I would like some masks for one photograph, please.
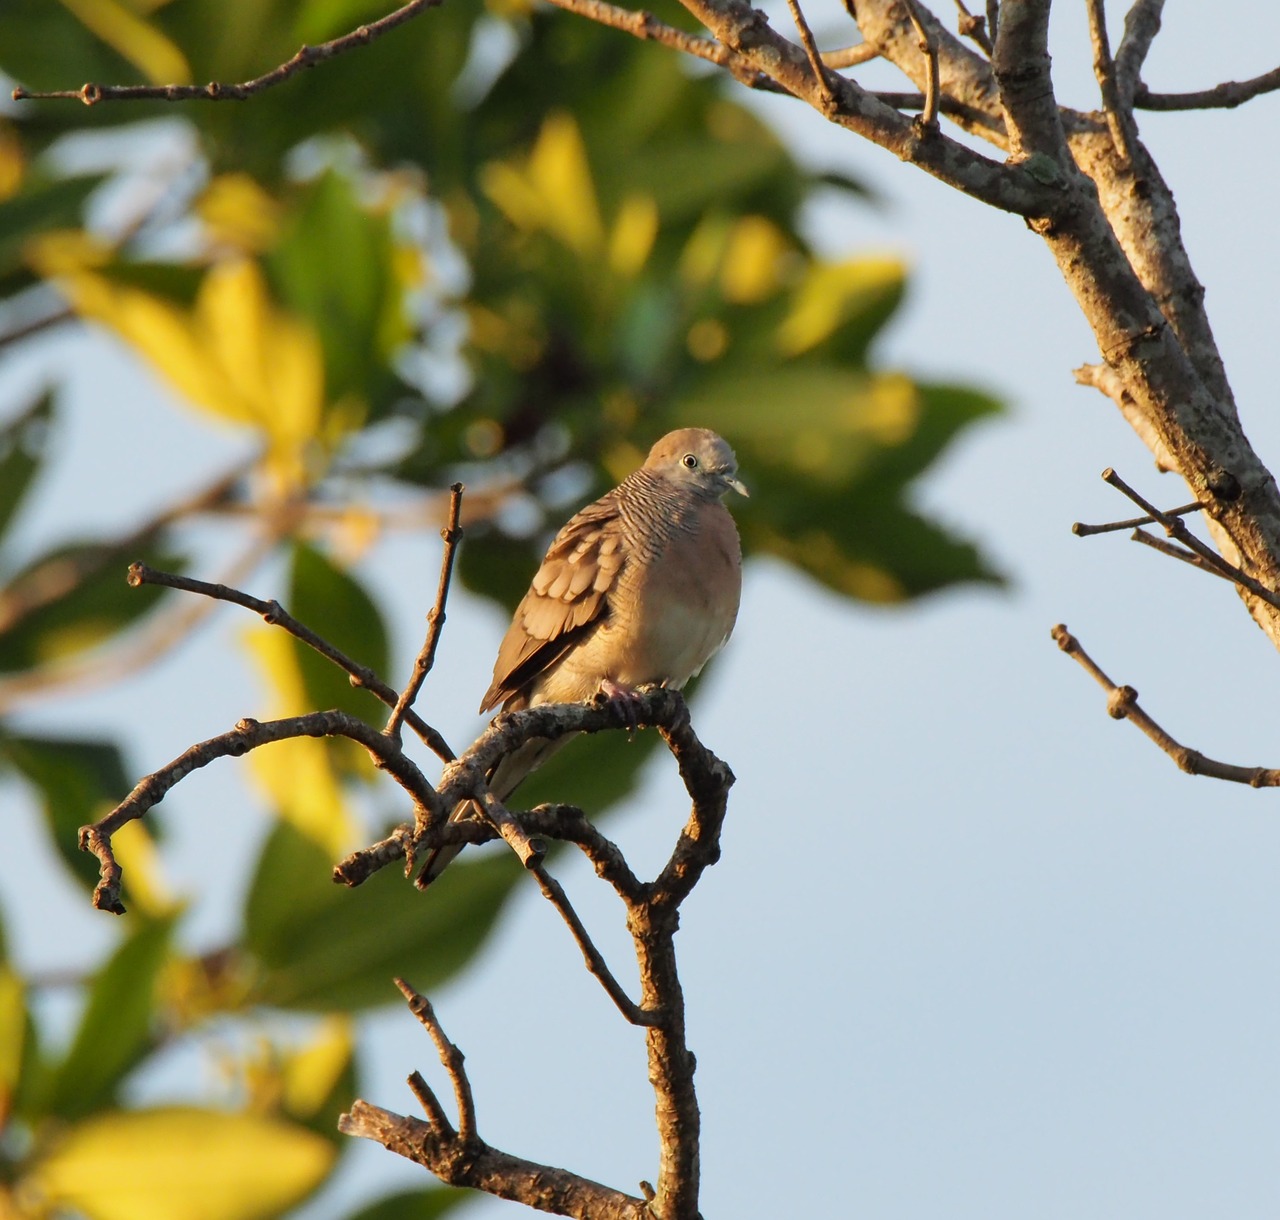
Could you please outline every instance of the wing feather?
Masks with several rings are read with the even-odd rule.
[[[621,526],[615,493],[611,493],[575,515],[556,536],[518,608],[499,649],[492,683],[479,708],[483,713],[525,691],[533,680],[556,662],[608,610],[608,596],[622,570],[625,552],[621,544]]]

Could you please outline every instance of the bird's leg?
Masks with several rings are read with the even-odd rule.
[[[638,706],[641,696],[637,690],[606,677],[601,683],[600,692],[611,705],[619,711],[631,734],[638,729]]]

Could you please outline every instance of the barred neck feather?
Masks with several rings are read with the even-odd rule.
[[[617,504],[619,515],[631,539],[643,539],[651,554],[661,550],[680,532],[692,530],[695,511],[700,504],[717,497],[711,494],[701,494],[693,487],[678,485],[641,467],[630,475],[617,487]]]

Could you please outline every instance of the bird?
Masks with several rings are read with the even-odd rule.
[[[653,445],[644,463],[609,492],[574,515],[555,536],[499,647],[492,682],[481,701],[480,713],[590,700],[600,693],[633,713],[638,688],[656,684],[679,690],[725,645],[735,625],[741,594],[741,545],[736,525],[723,500],[730,490],[747,497],[732,447],[712,430],[690,427],[669,432]],[[500,761],[488,779],[491,791],[504,802],[527,776],[576,733],[553,740],[534,738]],[[418,877],[418,886],[427,887],[463,848],[458,843],[432,849]],[[451,821],[475,816],[475,803],[467,800],[452,812]]]

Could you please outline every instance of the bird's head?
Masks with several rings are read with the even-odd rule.
[[[737,476],[737,460],[728,443],[711,430],[699,428],[685,428],[668,433],[652,447],[644,467],[667,479],[707,495],[719,497],[732,490],[744,496],[750,494]]]

